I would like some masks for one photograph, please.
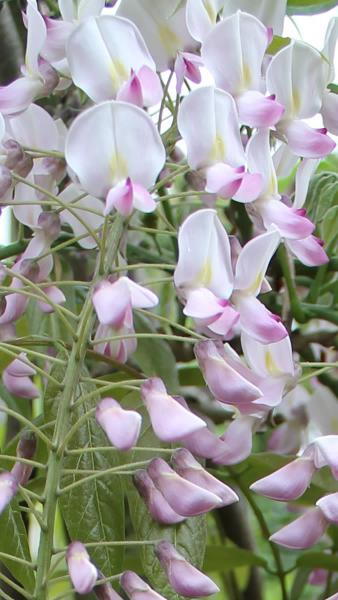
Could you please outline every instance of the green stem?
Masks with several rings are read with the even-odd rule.
[[[26,248],[27,247],[30,240],[22,239],[22,240],[9,244],[5,246],[0,246],[0,260],[2,260],[22,253]]]
[[[289,257],[286,249],[284,246],[280,246],[278,250],[278,256],[280,264],[282,269],[288,292],[292,314],[293,316],[298,322],[303,323],[306,321],[306,316],[305,316],[295,288],[293,278],[291,273],[289,261]]]
[[[315,305],[303,303],[302,306],[307,313],[310,318],[317,318],[321,319],[326,320],[335,324],[338,325],[338,314],[336,310],[326,306],[322,305]]]
[[[93,452],[104,452],[108,451],[119,452],[118,448],[111,446],[101,446],[97,447],[92,447],[73,449],[67,451],[66,454],[73,455],[80,455],[84,453]],[[152,452],[160,454],[160,453],[171,454],[174,452],[174,449],[162,448],[146,447],[142,447],[136,446],[131,448],[129,452]]]
[[[92,480],[97,479],[104,476],[115,473],[122,474],[128,474],[128,470],[124,471],[123,468],[124,465],[120,465],[117,467],[112,467],[108,469],[96,472],[86,477],[84,477],[80,480],[72,483],[59,490],[58,495],[61,495],[79,486]],[[125,465],[126,469],[134,469],[143,467],[147,465],[150,459],[142,461],[139,461]]]
[[[46,531],[41,533],[37,562],[37,571],[35,593],[36,600],[45,600],[48,572],[50,568],[53,546],[53,536],[58,493],[63,463],[63,453],[58,451],[62,445],[68,429],[70,408],[78,386],[86,354],[87,346],[91,333],[94,321],[91,294],[88,293],[81,312],[75,339],[73,344],[63,382],[63,393],[59,404],[53,436],[53,445],[49,455],[47,476],[44,494],[46,498],[43,514],[43,519],[46,525]],[[122,217],[117,216],[110,237],[112,241],[106,257],[105,271],[106,273],[115,260],[120,244],[124,229]],[[93,285],[97,283],[99,279],[98,273],[100,261],[100,257],[98,257]]]

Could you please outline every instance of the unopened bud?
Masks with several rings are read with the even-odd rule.
[[[13,139],[9,139],[3,143],[3,147],[6,152],[5,166],[9,169],[14,169],[19,162],[24,158],[24,153],[20,145],[17,141]]]
[[[174,511],[165,499],[161,492],[157,489],[147,471],[143,470],[138,470],[133,477],[133,482],[139,493],[145,502],[150,514],[154,520],[162,524],[168,524],[166,525],[182,522],[185,518]]]
[[[17,457],[24,458],[29,460],[33,458],[35,454],[36,448],[36,439],[34,433],[30,432],[25,432],[21,438],[17,447],[16,453]],[[31,465],[22,463],[18,461],[15,464],[11,471],[11,472],[15,477],[20,485],[25,485],[29,481],[33,468]]]
[[[0,473],[0,515],[18,491],[18,483],[15,477],[12,473],[6,472]]]
[[[10,171],[6,166],[2,165],[0,165],[0,198],[4,196],[10,188],[12,184],[12,176]]]
[[[47,96],[55,89],[58,84],[60,79],[58,74],[56,70],[47,62],[41,59],[39,65],[39,70],[44,80],[44,91]]]
[[[19,269],[22,276],[33,281],[34,281],[38,278],[40,270],[39,267],[38,263],[34,260],[30,259],[23,259],[20,263]]]
[[[88,594],[92,591],[98,576],[98,572],[95,566],[91,562],[85,547],[81,542],[75,541],[70,544],[67,549],[66,558],[69,574],[72,582],[77,593],[82,594]]]
[[[60,218],[59,215],[54,212],[49,212],[45,211],[40,214],[38,218],[38,226],[43,229],[51,240],[55,240],[59,236],[61,228]]]
[[[25,153],[24,152],[22,159],[18,162],[13,170],[14,172],[15,173],[21,177],[25,177],[29,174],[33,167],[33,158],[27,154]]]

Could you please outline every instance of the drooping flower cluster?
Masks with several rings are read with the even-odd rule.
[[[333,81],[337,19],[330,23],[322,51],[300,41],[288,41],[276,52],[270,50],[274,35],[281,35],[287,1],[209,0],[123,0],[112,11],[104,11],[105,0],[58,0],[59,20],[41,12],[36,0],[28,0],[23,20],[27,30],[25,61],[19,78],[0,88],[0,202],[9,205],[25,236],[14,261],[3,261],[0,278],[4,288],[0,316],[0,341],[22,336],[22,319],[33,301],[44,314],[55,313],[73,334],[71,350],[77,365],[89,355],[134,374],[138,332],[137,310],[169,325],[158,296],[134,273],[151,265],[173,273],[173,293],[183,317],[179,329],[194,336],[194,367],[199,367],[207,387],[209,405],[226,413],[230,423],[221,435],[215,433],[204,415],[154,373],[135,372],[143,407],[125,407],[118,397],[102,397],[88,413],[126,462],[149,424],[162,446],[178,445],[168,461],[156,456],[132,474],[134,486],[153,520],[168,527],[236,502],[238,493],[214,476],[194,457],[211,460],[216,465],[235,465],[250,456],[253,437],[296,384],[299,372],[289,336],[292,324],[278,298],[271,302],[268,292],[279,292],[281,283],[269,275],[279,247],[287,261],[295,258],[309,268],[326,264],[329,259],[304,206],[310,182],[320,160],[333,151],[335,143],[328,133],[338,134],[338,95],[327,86]],[[291,501],[303,495],[316,471],[326,464],[337,480],[337,435],[316,437],[291,463],[253,484],[252,490],[274,500]],[[204,597],[219,591],[217,585],[188,561],[167,539],[156,543],[154,552],[175,593],[188,597]],[[291,548],[306,548],[318,541],[330,523],[338,524],[338,493],[320,497],[315,507],[272,536],[273,541]],[[88,290],[86,320],[75,333],[67,318],[79,321],[78,306],[71,312],[67,306],[67,275],[63,280],[57,250],[70,246],[83,256],[97,256],[96,265],[78,286]],[[77,594],[95,592],[98,598],[120,598],[88,555],[86,544],[75,540],[68,546],[66,557],[70,578]],[[32,400],[42,393],[33,376],[49,367],[47,353],[44,366],[35,366],[25,352],[10,343],[2,380],[10,394]],[[35,443],[20,441],[14,468],[0,474],[0,514],[32,475]],[[131,600],[163,598],[135,573],[127,570],[120,577],[120,586]],[[66,93],[78,102],[80,115],[55,119],[37,102],[52,95],[61,105]],[[160,234],[178,238],[167,265],[135,236],[144,233],[153,234],[158,248]],[[236,225],[230,217],[240,202],[250,233],[238,239]],[[185,218],[175,220],[162,204],[178,198]],[[132,233],[145,262],[127,263]],[[209,205],[189,212],[185,206],[185,193]],[[82,402],[73,389],[62,419]],[[59,439],[59,421],[50,445],[61,442],[60,461],[69,438]],[[306,120],[321,114],[323,127],[314,130]],[[165,231],[155,231],[148,226],[153,216],[160,219]],[[47,339],[51,360],[62,341]],[[124,229],[117,239],[109,237],[115,223]],[[183,193],[174,178],[185,175],[184,185],[191,188]],[[289,179],[285,194],[280,193],[279,178]],[[172,197],[165,195],[166,185],[175,185]],[[165,328],[159,336],[176,340]],[[77,378],[89,383],[79,366]]]

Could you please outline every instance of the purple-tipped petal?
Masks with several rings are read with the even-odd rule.
[[[296,239],[286,240],[286,245],[292,253],[300,261],[307,266],[319,266],[326,263],[330,260],[323,247],[324,242],[318,238],[312,235],[311,235],[303,239],[294,240]]]
[[[257,481],[250,486],[252,490],[259,494],[275,500],[283,501],[287,502],[298,498],[302,496],[310,484],[313,475],[316,470],[313,461],[309,458],[298,458],[269,475]]]
[[[189,411],[167,393],[166,389],[162,381],[158,378],[151,378],[141,385],[141,395],[150,417],[151,423],[155,433],[160,440],[167,442],[175,442],[196,431],[206,427],[206,423],[193,413]]]
[[[174,511],[165,499],[161,492],[157,489],[146,470],[138,470],[133,477],[133,481],[140,495],[144,500],[151,515],[154,520],[162,524],[166,524],[168,525],[181,522],[186,519]]]
[[[123,451],[130,450],[136,443],[139,436],[142,420],[140,414],[135,411],[123,409],[115,399],[111,398],[104,398],[98,405],[96,409],[96,419],[105,432],[112,445]]]
[[[307,511],[300,517],[284,527],[271,536],[270,540],[278,544],[291,549],[305,549],[311,547],[321,538],[325,531],[328,523],[323,513],[319,507],[317,507]]]
[[[237,105],[239,113],[239,121],[251,127],[272,127],[280,120],[284,112],[284,107],[272,96],[266,97],[259,92],[251,90],[244,93],[237,98]]]
[[[106,198],[106,206],[104,212],[105,215],[108,215],[115,208],[122,216],[128,216],[132,213],[133,207],[133,191],[131,182],[129,178],[123,183],[120,183],[111,188],[108,192]]]
[[[327,520],[331,523],[338,524],[338,492],[329,494],[321,498],[316,502],[316,506],[320,508],[324,515]]]
[[[9,472],[4,472],[0,474],[0,514],[1,514],[16,494],[18,490],[18,482],[14,474]]]
[[[218,586],[208,577],[187,561],[176,549],[169,541],[163,541],[156,545],[155,552],[162,566],[166,572],[169,582],[172,587],[179,595],[195,598],[209,596],[219,591]]]
[[[256,418],[249,415],[241,415],[232,421],[221,438],[223,445],[223,449],[221,453],[212,458],[214,463],[224,465],[229,465],[236,464],[246,459],[250,455],[252,448],[252,429],[257,420]]]
[[[337,144],[327,135],[327,131],[325,128],[321,129],[313,129],[306,123],[299,120],[291,122],[285,129],[285,133],[287,138],[289,147],[296,155],[308,158],[323,158],[332,152]]]
[[[210,474],[200,464],[187,449],[182,448],[175,451],[172,457],[172,463],[177,473],[195,484],[208,490],[220,497],[222,501],[222,506],[226,506],[239,500],[237,494],[228,486]]]
[[[131,571],[125,571],[122,575],[120,579],[120,584],[123,589],[127,594],[131,600],[166,600],[165,598],[156,592],[142,579],[135,573]]]
[[[155,458],[149,463],[147,471],[156,486],[161,492],[174,511],[183,516],[193,516],[202,514],[222,505],[222,501],[219,496],[185,479],[179,475],[161,458]]]

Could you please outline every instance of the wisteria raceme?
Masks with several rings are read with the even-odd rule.
[[[1,49],[0,80],[0,325],[0,595],[41,600],[88,594],[102,600],[162,600],[173,597],[276,598],[314,598],[336,599],[335,555],[338,519],[337,297],[337,179],[338,89],[334,80],[338,17],[326,14],[327,29],[319,48],[290,33],[286,15],[323,14],[335,4],[332,0],[39,0],[2,3],[0,10]],[[293,550],[291,564],[279,546]]]

